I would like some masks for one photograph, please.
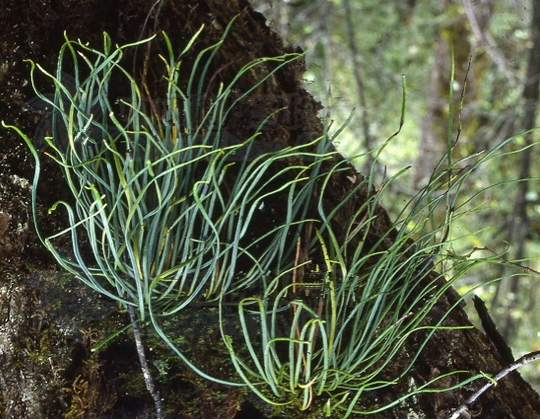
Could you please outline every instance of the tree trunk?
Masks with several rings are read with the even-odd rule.
[[[36,239],[29,216],[29,184],[33,171],[28,152],[10,132],[0,130],[0,256],[1,317],[0,324],[0,408],[3,417],[145,417],[152,414],[152,400],[144,391],[144,385],[133,378],[139,370],[133,343],[124,335],[115,338],[105,351],[90,354],[89,349],[97,339],[115,331],[125,315],[114,314],[110,304],[100,300],[55,271],[51,258],[43,250]],[[177,47],[182,45],[205,23],[204,46],[214,44],[234,15],[239,16],[219,53],[215,74],[217,79],[227,79],[246,63],[256,58],[276,56],[291,50],[266,26],[264,17],[252,10],[246,0],[157,1],[138,0],[109,2],[86,0],[77,2],[45,0],[37,7],[29,0],[5,0],[0,11],[1,55],[0,80],[4,88],[0,93],[0,114],[7,123],[16,124],[28,133],[34,132],[44,110],[25,111],[25,102],[34,96],[28,83],[29,67],[21,61],[29,57],[53,71],[65,31],[71,39],[79,38],[96,46],[101,45],[103,30],[110,34],[114,42],[121,45],[162,30],[166,31]],[[261,141],[277,147],[297,144],[322,133],[322,125],[316,114],[321,106],[301,87],[302,65],[287,67],[268,82],[252,104],[231,118],[228,126],[239,138],[273,110],[287,105],[287,111],[268,127]],[[412,385],[419,386],[445,372],[468,370],[471,375],[479,372],[498,373],[505,364],[490,339],[476,328],[437,332],[416,361],[408,377],[394,387],[371,393],[369,401],[362,401],[372,410],[409,392]],[[154,369],[158,381],[170,381],[171,387],[161,387],[165,407],[169,402],[169,414],[184,417],[232,417],[257,404],[242,392],[209,383],[195,376],[170,358]],[[470,408],[470,416],[486,418],[536,418],[540,416],[540,398],[515,371],[484,395]],[[422,394],[387,411],[381,415],[399,418],[409,416],[446,417],[482,384],[477,381],[467,387],[439,394]],[[61,177],[51,164],[45,164],[43,185],[39,192],[40,203],[46,208],[62,197]],[[392,235],[386,236],[392,225],[385,211],[379,207],[368,241],[390,247]],[[326,205],[334,206],[342,201],[352,186],[349,178],[356,174],[352,171],[334,176]],[[456,303],[455,292],[448,291],[428,316],[435,322]],[[337,218],[345,223],[368,198],[361,190],[341,211]],[[449,326],[471,325],[462,308],[457,306],[443,324]],[[237,87],[251,86],[261,75],[255,71]],[[209,369],[219,369],[220,360],[208,358]],[[63,222],[43,213],[52,226],[60,226]],[[416,351],[414,338],[405,345]],[[302,418],[304,412],[289,413]],[[435,384],[442,388],[452,383]],[[270,412],[254,414],[270,416]]]
[[[530,228],[530,222],[528,214],[529,205],[527,196],[529,192],[529,180],[531,176],[531,153],[521,153],[519,161],[519,170],[518,177],[521,181],[517,185],[516,198],[507,233],[507,242],[514,251],[513,259],[517,261],[524,260],[527,256],[527,244]],[[536,126],[536,118],[540,95],[540,5],[534,1],[532,7],[533,11],[530,26],[532,44],[530,48],[527,66],[527,72],[522,95],[524,107],[524,115],[521,127],[523,131],[533,130]],[[510,286],[506,297],[509,301],[507,308],[508,315],[502,328],[504,335],[508,339],[514,338],[519,328],[519,318],[514,314],[517,304],[517,300],[528,299],[529,294],[528,290],[525,294],[520,293],[519,287],[522,276],[513,276],[505,280]],[[525,143],[528,147],[533,144],[533,132],[524,135]],[[502,291],[498,290],[496,297],[500,295]]]

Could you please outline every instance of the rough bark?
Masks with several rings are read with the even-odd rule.
[[[138,365],[133,343],[125,335],[119,337],[102,352],[90,353],[88,348],[127,320],[126,314],[113,314],[110,304],[98,300],[55,271],[54,265],[35,237],[29,215],[29,184],[33,171],[29,153],[12,133],[0,130],[0,234],[0,300],[2,316],[0,320],[0,408],[3,417],[145,417],[152,414],[152,402],[140,380],[136,383]],[[141,0],[105,2],[97,0],[67,1],[42,0],[39,5],[29,0],[5,0],[0,11],[0,81],[4,87],[0,94],[0,114],[6,122],[20,126],[28,133],[32,133],[41,116],[24,111],[24,103],[34,96],[28,83],[28,66],[21,61],[29,57],[50,69],[54,68],[64,29],[69,36],[100,45],[103,31],[107,31],[117,44],[130,42],[157,30],[166,30],[176,46],[183,44],[204,22],[207,30],[201,42],[206,46],[216,41],[233,16],[240,15],[219,55],[219,63],[214,70],[217,78],[225,80],[245,63],[258,57],[279,55],[288,49],[267,27],[263,16],[252,11],[245,0],[224,1],[218,0],[148,2]],[[299,81],[302,65],[283,70],[259,91],[254,113],[253,102],[233,118],[228,128],[240,137],[245,129],[276,108],[287,106],[287,111],[269,127],[261,141],[291,146],[321,132],[322,127],[317,115],[320,105],[303,90]],[[476,372],[495,373],[502,369],[503,363],[494,346],[484,334],[473,328],[437,333],[411,371],[410,378],[362,403],[369,409],[390,401],[403,394],[413,382],[419,385],[442,373],[460,369]],[[157,380],[169,381],[163,396],[170,415],[185,417],[232,417],[254,402],[242,392],[208,383],[196,378],[173,360],[167,360],[168,366],[160,366],[167,374]],[[481,398],[470,414],[481,418],[540,417],[540,398],[517,373],[513,373]],[[471,387],[441,394],[426,394],[413,401],[395,407],[382,416],[403,417],[412,414],[429,417],[446,416],[480,385],[475,383]],[[62,196],[61,178],[52,165],[45,164],[44,182],[38,194],[44,208]],[[333,181],[332,195],[326,204],[330,206],[340,203],[351,187],[350,172],[338,175]],[[392,227],[384,209],[380,209],[368,240],[374,243]],[[360,192],[340,213],[337,222],[345,222],[367,198]],[[448,292],[429,316],[435,320],[456,302],[455,293]],[[458,306],[445,321],[448,326],[471,325],[465,314]],[[67,314],[57,310],[53,302],[65,302],[68,296],[74,297],[75,311],[69,313],[70,305],[64,305]],[[200,362],[209,364],[208,369],[219,369],[220,360],[210,357]],[[255,70],[245,81],[247,87],[260,76]],[[102,309],[97,311],[80,307],[80,301]],[[63,223],[51,217],[44,220],[55,227]],[[392,235],[386,237],[383,246],[390,246]],[[407,345],[412,350],[417,342],[413,339]],[[289,413],[302,418],[307,413]]]

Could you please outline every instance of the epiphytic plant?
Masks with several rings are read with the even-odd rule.
[[[274,405],[297,404],[302,410],[310,407],[314,398],[327,398],[327,414],[337,407],[346,415],[363,412],[355,406],[365,392],[394,384],[406,374],[444,318],[430,326],[423,321],[445,290],[477,260],[455,264],[448,283],[433,274],[433,268],[452,258],[443,252],[453,218],[460,216],[459,189],[465,178],[481,164],[495,156],[504,145],[475,158],[469,166],[450,176],[462,162],[451,162],[452,142],[449,137],[448,159],[442,160],[429,184],[406,207],[397,223],[374,244],[366,243],[380,199],[392,178],[376,191],[372,174],[360,181],[338,207],[330,210],[323,204],[333,173],[346,169],[345,161],[323,166],[325,160],[335,159],[335,152],[328,151],[332,138],[326,130],[323,137],[306,144],[269,151],[255,151],[256,137],[274,114],[264,117],[251,137],[224,145],[226,120],[238,103],[282,67],[299,58],[299,54],[262,58],[244,66],[228,85],[220,85],[210,101],[205,100],[205,83],[213,58],[230,28],[229,24],[221,41],[197,53],[185,83],[181,77],[182,58],[191,50],[203,28],[195,34],[178,57],[174,53],[169,39],[163,34],[168,57],[162,57],[165,70],[165,112],[157,113],[143,81],[141,85],[121,64],[126,50],[151,42],[152,38],[123,46],[114,46],[105,34],[103,52],[66,37],[55,75],[32,62],[32,81],[38,96],[53,109],[52,137],[46,138],[49,156],[60,166],[75,202],[60,201],[49,210],[66,209],[70,227],[49,236],[43,235],[39,222],[37,190],[40,179],[40,157],[32,141],[16,128],[35,157],[36,169],[33,185],[33,212],[38,236],[60,265],[96,291],[116,301],[128,309],[146,384],[155,401],[158,418],[162,416],[161,400],[150,375],[139,330],[141,323],[148,323],[190,368],[205,378],[229,385],[248,387],[264,400]],[[237,374],[236,378],[218,378],[193,363],[162,324],[185,311],[202,311],[210,307],[217,312],[224,352],[228,353]],[[367,189],[369,198],[346,226],[347,237],[341,244],[332,228],[337,211],[362,188]],[[385,373],[410,335],[420,331],[428,331],[408,365],[390,375]],[[273,200],[283,200],[282,217],[257,236],[250,236],[258,213]],[[269,61],[272,69],[250,89],[238,96],[232,94],[238,80],[253,68]],[[33,79],[37,69],[55,83],[54,99],[41,93]],[[302,246],[323,256],[319,263],[298,258],[301,236],[306,230],[313,233]],[[111,85],[120,78],[130,90],[130,97],[111,100]],[[446,208],[444,220],[428,229],[428,223],[441,203]],[[395,401],[374,411],[382,410],[414,394],[428,390],[434,379]],[[67,236],[72,244],[71,252],[58,246],[58,240]],[[229,333],[231,323],[240,331],[235,337]],[[79,244],[82,235],[87,239],[88,250]],[[71,70],[69,84],[63,80]]]
[[[321,150],[328,145],[319,140],[296,147],[256,154],[253,146],[255,138],[271,115],[266,117],[251,138],[223,147],[224,123],[235,104],[284,66],[300,57],[296,54],[260,59],[245,65],[228,86],[221,85],[211,101],[204,101],[204,81],[211,62],[222,41],[203,50],[196,57],[185,88],[179,86],[181,60],[201,33],[202,27],[188,43],[178,58],[174,54],[169,39],[163,34],[169,57],[163,59],[166,71],[166,115],[147,114],[143,110],[143,89],[121,65],[125,51],[152,40],[114,47],[106,34],[102,52],[67,38],[60,52],[57,71],[54,75],[32,62],[32,81],[37,94],[53,111],[52,136],[45,139],[49,148],[48,154],[61,168],[75,200],[74,206],[65,201],[57,202],[50,211],[62,206],[66,209],[70,227],[47,237],[41,233],[37,211],[37,189],[40,178],[40,158],[31,140],[23,135],[36,161],[33,195],[34,219],[39,237],[61,266],[98,292],[115,300],[129,310],[146,381],[161,417],[161,403],[148,371],[137,323],[152,321],[158,332],[167,340],[159,326],[159,319],[172,315],[198,300],[211,301],[264,282],[269,273],[287,269],[280,265],[294,249],[288,241],[293,240],[307,211],[316,174],[322,161],[334,153]],[[285,219],[261,237],[242,244],[255,213],[278,194],[289,196]],[[272,70],[247,92],[235,97],[230,94],[242,74],[265,62],[272,62]],[[130,97],[111,104],[110,91],[113,77],[122,77],[131,88]],[[36,69],[51,79],[55,87],[54,99],[41,93],[33,81]],[[233,382],[211,377],[191,363],[180,351],[178,355],[193,369],[205,377],[228,384]],[[57,248],[56,240],[70,235],[72,252]],[[63,84],[68,61],[72,65],[74,88]],[[81,248],[81,230],[86,237],[91,251],[91,256]],[[234,166],[233,186],[226,185],[226,177]],[[306,163],[291,166],[286,160],[293,157]],[[241,259],[245,260],[242,273],[235,268]],[[119,104],[126,115],[118,115]]]

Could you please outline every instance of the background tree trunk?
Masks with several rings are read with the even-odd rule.
[[[90,353],[89,349],[97,340],[127,321],[125,314],[120,314],[59,273],[36,239],[29,216],[29,181],[33,172],[28,152],[13,134],[0,130],[0,231],[3,237],[0,243],[0,367],[0,407],[3,417],[145,417],[152,414],[152,402],[136,378],[139,373],[133,343],[125,336],[119,336],[104,352]],[[107,31],[115,43],[124,44],[164,29],[178,48],[204,23],[204,46],[213,44],[234,15],[240,15],[219,54],[216,76],[225,80],[247,62],[263,56],[275,56],[291,50],[266,26],[264,17],[252,10],[246,0],[161,1],[156,3],[141,0],[106,2],[96,0],[68,1],[43,0],[38,8],[29,0],[5,0],[0,11],[0,55],[2,62],[0,81],[4,87],[0,94],[0,114],[6,122],[20,126],[28,133],[33,133],[42,115],[25,111],[25,102],[34,96],[28,82],[29,67],[22,60],[29,57],[49,69],[54,69],[65,30],[70,38],[80,38],[96,46],[102,44],[102,31]],[[273,142],[279,145],[294,145],[321,133],[322,127],[317,115],[320,106],[301,86],[302,65],[287,67],[264,86],[264,95],[259,95],[255,113],[252,105],[232,118],[228,128],[241,138],[246,128],[275,109],[287,106],[287,112],[270,126],[261,142]],[[437,332],[415,364],[409,376],[392,388],[387,388],[363,403],[375,408],[399,398],[414,384],[419,386],[440,374],[458,369],[476,372],[497,373],[505,364],[488,336],[474,329]],[[163,399],[176,402],[171,409],[180,417],[233,417],[243,410],[258,408],[254,415],[270,415],[266,408],[237,390],[211,384],[194,376],[180,365],[175,365],[160,379],[172,381]],[[515,371],[482,397],[469,414],[484,418],[532,418],[540,416],[540,398]],[[425,394],[381,414],[397,418],[409,416],[445,417],[481,385],[474,382],[470,387],[439,394]],[[44,209],[62,196],[61,178],[51,165],[46,165],[39,197]],[[335,176],[327,206],[339,204],[352,186],[347,177],[355,174],[353,170]],[[368,240],[375,243],[391,229],[391,223],[383,208],[379,210]],[[430,314],[431,321],[435,322],[456,303],[456,295],[449,291]],[[339,218],[345,222],[368,197],[361,193],[340,211]],[[471,324],[459,305],[445,321],[445,325],[458,326]],[[261,76],[255,70],[239,89]],[[405,344],[414,351],[418,341],[413,338]],[[50,218],[51,225],[60,226],[62,221]],[[392,240],[387,236],[382,245],[389,247]],[[220,364],[218,360],[209,358],[208,363]],[[89,305],[86,311],[79,302],[85,302]],[[300,417],[307,413],[290,413]]]
[[[513,212],[510,216],[510,222],[506,233],[509,246],[515,249],[513,257],[517,262],[527,258],[527,244],[530,226],[529,214],[529,200],[527,196],[529,192],[529,180],[531,176],[531,152],[520,154],[519,167],[519,181],[517,188]],[[532,44],[530,48],[527,66],[527,71],[522,94],[524,115],[521,127],[523,131],[529,131],[536,127],[537,108],[540,102],[540,8],[539,2],[533,2],[530,26]],[[502,328],[503,335],[509,339],[514,336],[519,326],[519,318],[514,313],[518,299],[529,299],[529,293],[520,293],[520,276],[512,276],[501,283],[493,300],[494,305],[498,304],[504,293],[509,301],[507,306],[508,314]],[[533,133],[529,133],[524,136],[526,146],[533,145]],[[508,290],[505,294],[505,285]],[[534,303],[530,302],[529,307]]]

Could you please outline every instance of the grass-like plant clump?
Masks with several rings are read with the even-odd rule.
[[[198,52],[188,73],[183,75],[182,58],[191,50],[202,29],[189,41],[180,55],[176,55],[165,33],[162,38],[168,55],[162,58],[165,74],[165,114],[153,113],[145,87],[121,64],[126,51],[148,43],[153,39],[116,47],[105,34],[102,51],[66,37],[55,74],[32,62],[32,79],[36,92],[53,110],[53,132],[46,152],[62,170],[74,202],[58,201],[49,211],[65,208],[70,227],[49,236],[42,235],[37,208],[41,158],[32,141],[17,129],[36,159],[36,171],[33,184],[33,212],[38,236],[61,266],[96,291],[128,308],[147,386],[155,400],[158,417],[162,415],[161,400],[149,372],[138,328],[149,324],[186,364],[205,379],[233,386],[246,386],[268,403],[309,408],[315,399],[324,400],[326,413],[367,414],[357,405],[366,392],[395,384],[408,373],[434,331],[440,328],[445,316],[433,326],[425,323],[426,316],[448,287],[477,261],[460,258],[450,271],[445,264],[452,259],[443,249],[450,242],[449,229],[453,219],[467,213],[458,197],[461,184],[480,164],[498,155],[504,144],[464,162],[451,162],[452,142],[429,184],[407,204],[395,225],[374,244],[367,243],[380,201],[392,179],[375,189],[373,173],[360,180],[337,208],[329,209],[324,205],[334,175],[350,167],[330,149],[333,138],[326,129],[322,137],[306,144],[269,151],[256,151],[257,137],[274,114],[266,116],[251,136],[235,144],[222,145],[227,119],[239,101],[301,55],[297,54],[261,58],[244,66],[228,85],[219,85],[209,102],[205,98],[209,68],[230,26],[221,41]],[[216,377],[195,364],[164,323],[183,312],[217,311],[224,354],[229,354],[235,377]],[[345,240],[339,240],[334,230],[335,216],[359,191],[368,191],[368,198],[345,227]],[[408,363],[396,373],[389,368],[412,333],[427,331]],[[247,72],[263,63],[272,63],[271,70],[248,91],[233,96],[235,85]],[[254,225],[266,205],[275,201],[283,203],[281,216],[263,232]],[[55,85],[54,99],[40,92],[34,80],[36,71],[48,77]],[[131,89],[128,97],[115,101],[109,92],[119,77]],[[428,390],[433,382],[422,384],[398,400],[367,412],[381,411],[417,393]],[[300,248],[321,256],[319,261],[298,257]],[[430,223],[441,206],[445,215],[440,223]],[[71,250],[57,247],[60,239],[69,237]],[[433,275],[433,268],[441,268],[448,279]],[[74,74],[68,85],[65,74]],[[467,383],[483,375],[467,377]],[[83,236],[89,247],[81,246]]]

